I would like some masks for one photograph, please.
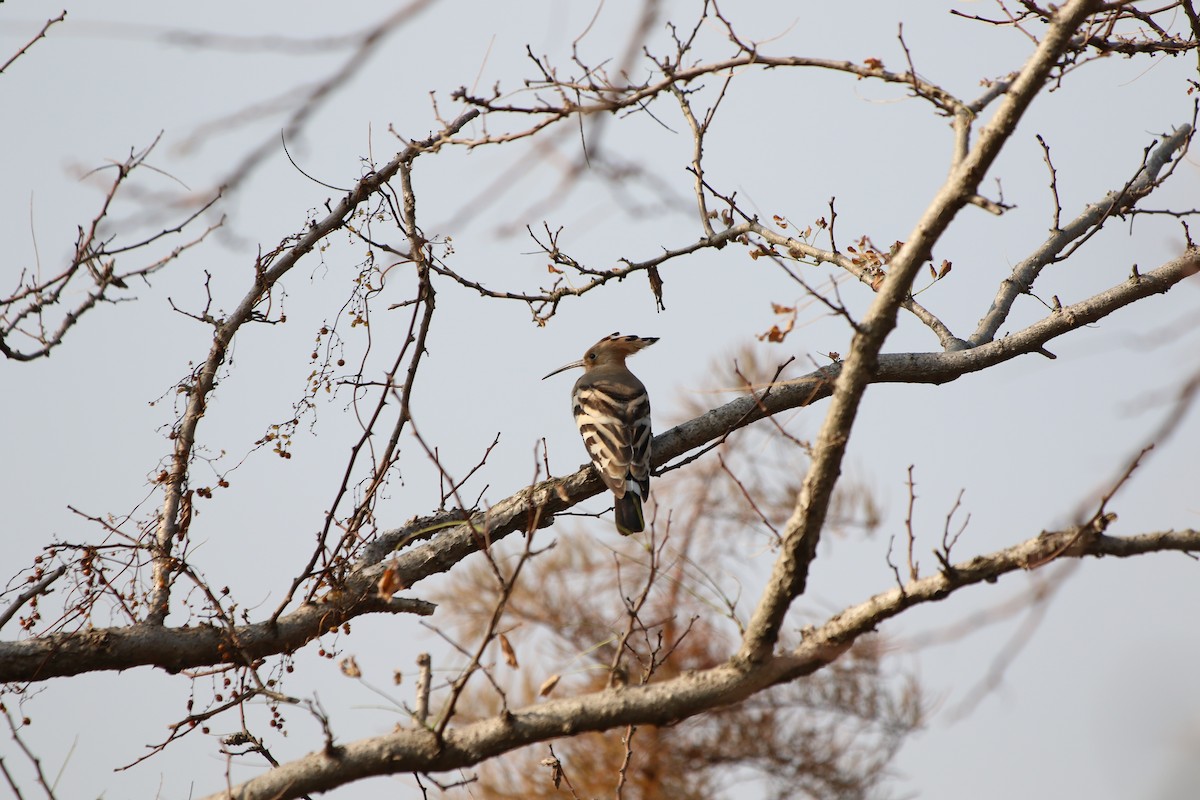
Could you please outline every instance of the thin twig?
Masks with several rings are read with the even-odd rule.
[[[0,629],[4,626],[23,605],[31,599],[42,594],[50,585],[65,573],[67,568],[65,565],[61,565],[48,573],[31,586],[19,594],[0,616]]]
[[[23,46],[0,67],[0,75],[19,58],[25,54],[36,42],[45,37],[50,27],[65,20],[68,11],[63,10],[59,16],[49,19],[37,34]]]

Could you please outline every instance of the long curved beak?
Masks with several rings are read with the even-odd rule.
[[[555,370],[543,377],[542,381],[552,376],[573,368],[581,368],[584,366],[584,362],[581,358],[580,360],[570,363]]]

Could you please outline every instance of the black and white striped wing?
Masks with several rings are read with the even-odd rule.
[[[590,380],[587,375],[577,383],[574,393],[574,416],[588,452],[606,485],[618,499],[631,489],[644,499],[648,492],[651,431],[650,407],[648,395],[643,385],[628,373],[620,380]]]

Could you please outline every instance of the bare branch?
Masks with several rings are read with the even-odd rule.
[[[155,544],[153,585],[149,602],[149,621],[161,625],[169,610],[170,579],[175,567],[171,551],[180,526],[179,513],[193,452],[197,427],[204,415],[220,369],[236,334],[244,324],[254,321],[259,306],[270,298],[272,288],[299,260],[333,232],[346,226],[357,208],[421,153],[437,151],[455,133],[477,116],[477,111],[469,110],[461,115],[442,131],[424,140],[413,142],[379,171],[366,175],[322,220],[312,223],[305,232],[281,243],[277,249],[256,262],[252,288],[229,316],[215,326],[212,349],[184,387],[187,398],[186,408],[173,433],[174,449],[163,483],[165,492]]]
[[[1163,551],[1200,552],[1200,531],[1190,530],[1149,533],[1131,537],[1079,537],[1077,528],[1039,535],[1014,546],[955,565],[952,570],[932,575],[877,595],[863,603],[849,607],[806,634],[802,643],[784,655],[767,654],[751,665],[741,660],[659,682],[547,701],[497,717],[449,729],[440,737],[428,730],[404,730],[339,746],[332,755],[321,750],[238,785],[230,791],[211,795],[209,800],[284,800],[327,790],[370,776],[414,772],[439,772],[469,767],[495,755],[537,742],[630,725],[667,725],[709,710],[737,702],[763,689],[809,675],[836,660],[859,637],[910,607],[942,600],[965,587],[987,582],[1045,561],[1046,554],[1058,552],[1063,557],[1125,557]]]
[[[101,236],[101,226],[108,221],[111,208],[134,172],[142,168],[152,169],[146,161],[158,143],[157,137],[147,148],[132,153],[122,162],[108,165],[117,172],[101,203],[100,209],[87,226],[79,226],[73,256],[63,269],[47,279],[31,271],[22,270],[17,287],[0,301],[0,354],[15,361],[31,361],[48,357],[83,316],[101,304],[122,302],[131,298],[111,296],[114,292],[129,289],[134,278],[145,279],[178,260],[179,256],[204,241],[224,220],[211,225],[195,237],[147,264],[126,268],[118,257],[144,249],[170,236],[178,234],[211,209],[221,197],[219,191],[178,223],[132,244],[115,245],[115,237]],[[57,321],[51,318],[51,311],[63,305],[70,305]],[[17,335],[32,342],[32,347],[25,349],[12,341]],[[79,284],[90,280],[91,284],[81,288]]]
[[[48,20],[37,34],[6,61],[0,67],[0,74],[3,74],[7,68],[28,51],[33,45],[46,36],[48,31],[52,26],[65,20],[68,11],[64,10],[58,16]]]
[[[31,586],[19,594],[0,615],[0,629],[4,626],[20,609],[28,601],[43,594],[48,587],[65,573],[66,565],[61,565],[43,576]]]
[[[1079,26],[1096,5],[1096,0],[1073,0],[1060,9],[1048,31],[966,158],[957,166],[892,261],[891,268],[862,324],[835,384],[833,398],[814,448],[814,458],[797,498],[795,510],[785,528],[784,543],[768,585],[748,625],[739,657],[752,663],[768,656],[775,644],[784,617],[793,599],[804,591],[809,566],[815,556],[820,533],[861,397],[877,368],[880,348],[896,323],[896,313],[909,294],[917,270],[929,259],[933,246],[959,209],[976,193],[977,187],[1030,103],[1042,87]]]
[[[1053,202],[1051,236],[1007,274],[969,341],[956,335],[980,276],[956,284],[939,252],[968,204],[997,215],[1008,210],[998,178],[993,200],[982,185],[1036,97],[1072,110],[1055,91],[1080,67],[1111,55],[1200,54],[1200,27],[1191,0],[1163,0],[1157,7],[1120,0],[1000,0],[997,19],[974,19],[1024,35],[1034,51],[1020,71],[985,79],[968,99],[917,73],[922,51],[887,39],[898,72],[873,55],[858,62],[769,55],[790,28],[759,41],[741,34],[716,0],[702,0],[689,23],[656,38],[662,0],[643,0],[616,57],[591,59],[602,11],[579,36],[554,39],[566,63],[527,47],[529,80],[506,89],[491,77],[490,44],[474,86],[454,93],[471,110],[443,115],[433,94],[434,135],[414,143],[389,126],[400,144],[377,161],[371,136],[358,181],[306,214],[305,223],[247,265],[228,312],[220,297],[232,275],[212,267],[173,310],[202,325],[207,344],[160,399],[177,397],[168,451],[131,509],[82,515],[94,538],[54,543],[8,580],[0,623],[22,628],[0,644],[0,680],[14,696],[52,690],[50,678],[149,666],[193,682],[185,706],[138,761],[155,756],[190,732],[210,737],[226,765],[223,798],[309,797],[368,776],[413,773],[422,792],[479,782],[478,793],[495,796],[515,763],[531,796],[640,796],[646,776],[726,771],[744,763],[792,793],[864,797],[925,712],[918,689],[884,664],[893,644],[875,635],[895,616],[1018,571],[1037,572],[1033,584],[1060,586],[1053,563],[1178,551],[1200,562],[1200,532],[1191,529],[1115,537],[1115,496],[1148,452],[1121,458],[1122,473],[1061,529],[955,564],[965,490],[930,532],[919,521],[914,467],[887,554],[881,593],[823,620],[801,605],[823,536],[879,528],[884,512],[865,482],[841,475],[864,392],[874,383],[943,384],[1033,353],[1051,357],[1048,344],[1174,287],[1200,271],[1186,204],[1159,190],[1184,160],[1199,115],[1149,144],[1111,191],[1064,224],[1059,175],[1046,142],[1070,136],[1071,115],[1050,114],[1042,143]],[[489,370],[507,365],[500,329],[449,316],[500,299],[523,303],[539,327],[560,311],[631,289],[614,285],[643,273],[660,310],[665,280],[695,281],[693,266],[717,261],[739,294],[769,280],[794,296],[771,299],[775,372],[747,348],[719,385],[731,403],[695,391],[680,416],[692,417],[653,438],[651,473],[658,477],[646,535],[602,541],[569,532],[537,551],[532,538],[604,489],[592,466],[555,477],[543,437],[531,480],[494,491],[506,447],[460,441],[501,407],[495,380],[474,380],[437,342],[471,347]],[[888,246],[849,185],[792,194],[824,218],[796,226],[782,208],[760,208],[761,178],[740,164],[802,171],[777,188],[802,187],[810,159],[842,157],[772,124],[800,107],[780,82],[817,71],[947,122],[949,174],[927,203],[896,209],[895,219],[918,220],[905,240]],[[15,361],[47,357],[92,308],[130,300],[130,277],[145,283],[210,234],[217,194],[172,227],[126,230],[147,218],[113,219],[154,146],[108,165],[99,211],[81,224],[72,250],[43,277],[41,252],[0,304],[0,352]],[[306,425],[315,435],[324,391],[352,429],[335,460],[299,571],[258,600],[200,572],[244,551],[199,505],[260,447],[289,458]],[[233,374],[261,379],[232,357],[249,324],[284,324],[284,306],[318,330],[302,394],[232,468],[218,439],[218,387]],[[1056,298],[1009,333],[1017,300],[1049,264],[1064,261],[1127,214],[1130,235],[1183,230],[1182,249],[1141,253],[1130,273],[1066,306]],[[455,649],[435,688],[431,656],[418,655],[413,707],[364,680],[356,620],[366,614],[433,614],[414,589],[448,599],[433,630]],[[197,136],[282,110],[291,135],[381,52],[384,39],[432,2],[407,0],[378,25],[312,42],[325,51],[350,48],[314,81],[199,129]],[[320,700],[283,691],[289,672],[327,658],[387,704],[394,732],[342,745]],[[414,188],[416,159],[440,152],[449,171],[441,196],[452,217],[432,231]],[[537,247],[522,266],[490,257],[469,238],[500,213],[502,235],[527,230]],[[1200,394],[1200,372],[1173,377],[1163,420],[1142,444],[1168,440]],[[177,35],[191,46],[303,52],[299,39]],[[292,712],[308,713],[312,754],[296,759],[271,743]],[[320,310],[328,294],[296,286],[344,274],[343,238],[353,251],[349,295]],[[1037,626],[1037,608],[980,686],[988,692]],[[259,139],[227,162],[240,182],[267,152]],[[607,147],[606,133],[627,118],[635,147]],[[923,327],[934,335],[920,353],[897,341]],[[598,179],[613,198],[580,197],[576,187]],[[685,227],[651,227],[649,214],[675,213]],[[1177,340],[1176,327],[1136,335],[1140,342]],[[604,216],[615,212],[636,220],[628,237]],[[546,198],[525,202],[532,182],[551,187]],[[432,399],[436,425],[412,417]],[[214,487],[197,485],[197,467],[212,468]],[[474,403],[456,418],[463,380]],[[13,758],[0,768],[19,797]],[[713,161],[718,132],[731,160]],[[918,537],[935,559],[920,570]],[[672,762],[663,754],[685,743],[690,754]],[[919,323],[898,331],[902,309]],[[798,358],[809,372],[784,379]],[[259,519],[256,536],[281,535]],[[1162,210],[1138,208],[1154,192]],[[431,368],[449,380],[425,386]],[[238,774],[246,755],[260,771]],[[410,509],[387,522],[384,507]],[[824,415],[801,412],[826,399]],[[532,264],[541,277],[514,279]],[[689,173],[670,175],[669,157]]]
[[[347,577],[344,588],[321,603],[309,604],[279,618],[277,626],[265,622],[237,628],[237,645],[251,657],[290,651],[359,614],[381,612],[432,613],[432,606],[420,600],[379,599],[376,585],[389,553],[406,546],[387,565],[405,587],[448,570],[479,547],[481,530],[492,543],[516,531],[527,531],[531,517],[540,528],[552,524],[555,515],[602,491],[604,486],[590,465],[571,475],[541,482],[522,490],[464,523],[462,510],[413,520],[403,527],[384,532],[366,546]],[[27,641],[0,643],[0,682],[25,681],[150,663],[171,671],[201,664],[221,663],[225,632],[209,629],[148,629],[143,626],[50,635]],[[1139,299],[1167,291],[1179,281],[1200,271],[1200,252],[1191,251],[1172,262],[1079,303],[1065,307],[1025,329],[1000,340],[969,349],[945,353],[879,355],[872,382],[943,383],[1040,349],[1051,339],[1094,322]],[[837,362],[796,380],[781,382],[735,400],[655,437],[652,460],[656,467],[721,436],[783,410],[804,406],[829,396],[845,365]],[[97,649],[94,642],[103,641],[106,647]]]
[[[1108,215],[1123,213],[1157,184],[1161,170],[1184,153],[1193,133],[1192,125],[1182,125],[1158,143],[1144,164],[1124,190],[1110,193],[1103,199],[1089,205],[1063,228],[1052,231],[1051,235],[1036,251],[1013,268],[1011,276],[1003,281],[995,299],[970,338],[971,344],[978,344],[992,340],[1008,316],[1017,297],[1031,290],[1034,282],[1043,269],[1057,259],[1064,249],[1096,229]]]

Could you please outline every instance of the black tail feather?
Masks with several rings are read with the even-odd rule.
[[[635,491],[626,491],[624,497],[616,499],[614,508],[617,529],[620,534],[625,536],[643,531],[645,527],[641,499]]]

